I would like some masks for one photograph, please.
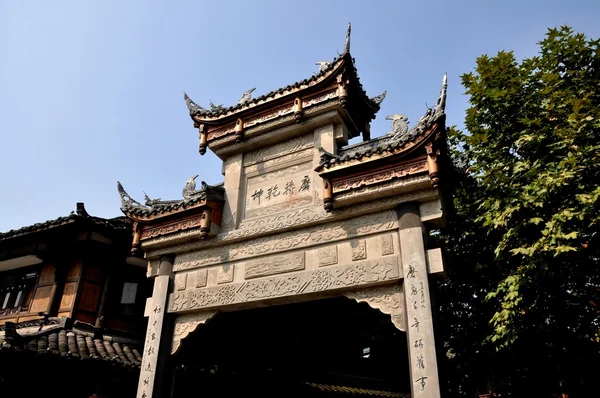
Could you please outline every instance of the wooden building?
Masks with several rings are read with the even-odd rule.
[[[197,187],[194,176],[185,183],[182,199],[167,201],[146,198],[145,204],[136,201],[118,184],[124,214],[134,222],[133,251],[148,258],[148,275],[156,281],[145,312],[149,319],[137,398],[162,397],[278,396],[295,397],[330,396],[440,397],[429,278],[444,271],[439,249],[428,247],[428,231],[444,225],[443,198],[446,158],[445,123],[446,77],[436,104],[411,127],[403,114],[389,115],[393,131],[371,139],[370,125],[387,93],[369,98],[361,84],[350,49],[350,26],[343,53],[330,62],[320,62],[320,71],[309,78],[253,99],[249,89],[235,106],[225,107],[212,104],[207,110],[184,95],[195,128],[199,129],[200,155],[211,149],[223,162],[224,183]],[[349,146],[349,139],[362,136],[362,142]]]
[[[38,396],[55,390],[60,397],[87,397],[95,394],[100,397],[129,397],[135,393],[142,356],[143,338],[146,322],[143,316],[145,299],[151,292],[153,282],[145,277],[144,261],[130,256],[131,238],[131,222],[124,217],[106,219],[90,216],[82,203],[78,203],[76,211],[67,216],[0,234],[0,396]]]

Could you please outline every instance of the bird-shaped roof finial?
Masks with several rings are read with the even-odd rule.
[[[187,180],[182,192],[182,195],[185,201],[189,200],[192,196],[196,189],[196,185],[195,180],[198,176],[199,175],[194,175]]]
[[[248,102],[252,99],[251,94],[256,88],[252,88],[244,92],[241,98],[238,103],[239,104],[243,104]]]
[[[377,105],[380,105],[383,101],[385,98],[387,94],[387,89],[380,94],[374,97],[371,97],[370,100]]]
[[[330,66],[331,62],[327,61],[319,61],[315,63],[315,64],[320,66],[319,71],[320,72],[324,71],[325,70]]]
[[[348,23],[348,27],[346,37],[344,53],[346,54],[350,52],[350,46],[351,28],[351,23]]]
[[[409,128],[408,127],[408,118],[403,114],[394,114],[386,117],[386,120],[393,120],[392,127],[393,131],[389,134],[392,135],[392,141],[399,139],[408,133]]]

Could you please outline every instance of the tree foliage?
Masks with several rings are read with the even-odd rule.
[[[483,388],[474,384],[472,375],[485,376],[485,387],[512,396],[553,396],[564,393],[583,397],[593,379],[589,369],[598,368],[600,340],[600,257],[598,231],[600,220],[600,40],[592,40],[568,27],[549,29],[544,40],[540,42],[538,55],[518,61],[512,52],[501,51],[494,57],[483,55],[477,59],[475,71],[461,76],[470,103],[465,120],[466,131],[451,129],[449,135],[456,166],[454,174],[454,211],[450,216],[449,229],[442,234],[452,266],[449,279],[441,286],[440,312],[445,326],[445,342],[457,366],[450,378],[457,392],[470,393]]]

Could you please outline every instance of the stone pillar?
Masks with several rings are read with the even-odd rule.
[[[238,226],[240,217],[239,208],[242,168],[242,163],[243,155],[239,154],[230,157],[225,160],[223,165],[224,183],[226,201],[223,210],[222,230],[226,231],[234,229]]]
[[[169,396],[170,380],[169,373],[165,366],[170,354],[172,327],[169,322],[165,322],[167,302],[174,259],[174,255],[164,255],[160,259],[158,274],[155,278],[152,297],[147,300],[145,314],[148,318],[148,322],[137,394],[137,398],[152,398]]]
[[[399,209],[399,235],[404,277],[404,291],[406,314],[408,349],[410,366],[411,398],[435,398],[440,397],[440,392],[432,316],[432,312],[428,281],[426,254],[423,235],[424,230],[420,217],[418,205],[407,204]]]
[[[314,146],[315,146],[313,162],[313,168],[316,168],[320,161],[319,147],[328,152],[335,154],[337,149],[336,141],[334,136],[335,128],[334,124],[329,124],[316,128],[314,131]],[[319,176],[317,172],[313,170],[312,175],[313,190],[315,197],[314,205],[318,206],[323,206],[323,179]]]

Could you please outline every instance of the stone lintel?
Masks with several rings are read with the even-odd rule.
[[[229,307],[242,308],[247,303],[254,305],[258,302],[283,298],[292,301],[312,294],[314,298],[333,293],[339,290],[370,286],[398,280],[402,278],[402,274],[397,256],[388,256],[381,258],[357,262],[347,265],[326,267],[313,270],[297,272],[285,275],[246,281],[239,283],[231,283],[225,285],[172,293],[170,297],[169,312],[183,312],[200,309],[220,309]]]
[[[414,201],[418,202],[434,200],[438,195],[438,189],[431,189],[428,175],[424,174],[422,183],[430,187],[422,190],[407,192],[399,192],[391,196],[382,198],[381,195],[375,200],[360,203],[334,210],[330,213],[326,213],[322,208],[305,208],[275,215],[242,222],[239,228],[232,231],[224,232],[213,238],[202,241],[196,240],[185,231],[170,236],[166,236],[145,242],[146,257],[152,261],[161,255],[167,253],[180,253],[207,249],[219,246],[232,245],[242,241],[251,242],[256,239],[263,239],[265,235],[291,233],[295,230],[300,229],[316,228],[321,225],[333,222],[343,223],[350,219],[369,214],[375,215],[380,212],[393,209],[401,204]],[[358,191],[349,192],[360,201],[361,197]],[[170,242],[179,242],[187,239],[191,242],[174,245]],[[163,247],[170,244],[170,247]]]

